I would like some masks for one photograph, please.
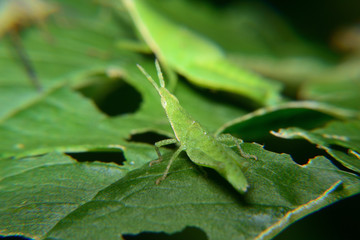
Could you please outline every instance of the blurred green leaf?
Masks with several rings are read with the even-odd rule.
[[[26,53],[43,88],[48,89],[60,82],[73,82],[84,81],[85,78],[95,73],[101,69],[105,69],[120,62],[119,57],[134,59],[134,55],[130,52],[118,50],[115,46],[116,39],[120,36],[126,33],[109,14],[109,11],[93,3],[89,4],[88,1],[81,0],[76,4],[70,3],[73,1],[63,1],[59,2],[58,10],[45,24],[45,30],[38,27],[27,29],[19,33]],[[31,84],[28,77],[11,45],[6,35],[0,41],[0,85],[0,117],[12,112],[17,108],[21,108],[29,102],[36,100],[38,94]]]
[[[359,105],[360,99],[359,90],[360,92],[360,72],[358,67],[360,62],[359,56],[347,60],[328,70],[313,76],[304,83],[300,92],[300,96],[305,99],[309,99],[334,105],[340,107],[359,111],[360,109]]]
[[[220,47],[208,39],[194,32],[189,29],[174,22],[154,10],[148,2],[141,1],[125,0],[124,2],[138,29],[144,39],[152,50],[156,53],[158,58],[164,61],[195,84],[217,90],[223,90],[243,95],[250,98],[260,104],[274,104],[280,101],[280,97],[279,92],[281,87],[278,83],[267,80],[245,69],[240,68],[228,61]]]
[[[229,2],[225,3],[225,7],[217,7],[216,4],[208,4],[207,2],[197,1],[170,0],[163,2],[149,0],[154,7],[170,18],[175,22],[179,22],[219,44],[227,53],[239,56],[246,56],[246,58],[256,57],[260,58],[267,57],[274,59],[279,59],[297,56],[319,58],[325,58],[329,57],[329,52],[298,34],[295,30],[272,6],[260,1],[253,1]],[[201,9],[201,11],[194,11],[194,9]]]

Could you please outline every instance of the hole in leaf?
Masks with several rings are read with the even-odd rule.
[[[130,139],[127,140],[130,142],[137,142],[146,143],[154,145],[157,142],[165,139],[169,139],[169,137],[153,132],[149,131],[144,133],[136,134],[131,135]],[[171,144],[171,145],[164,146],[172,149],[175,144]]]
[[[123,239],[128,240],[175,240],[192,239],[203,240],[207,240],[208,238],[205,233],[205,232],[198,228],[194,227],[186,227],[185,229],[180,232],[179,232],[172,234],[161,233],[149,232],[145,232],[135,235],[128,234],[124,235],[123,234]]]
[[[92,99],[100,110],[104,113],[109,116],[114,116],[121,115],[129,113],[133,113],[137,111],[140,106],[142,99],[141,94],[132,86],[123,81],[117,80],[119,81],[110,80],[104,76],[100,75],[101,76],[93,76],[94,80],[91,80],[91,84],[85,86],[78,89],[78,91],[86,97]]]
[[[266,150],[278,153],[285,153],[291,155],[292,159],[297,163],[301,165],[307,164],[309,160],[317,156],[324,156],[328,158],[330,157],[326,151],[318,148],[314,145],[305,140],[299,139],[286,139],[278,138],[274,136],[269,136],[268,139],[263,140],[264,148]]]
[[[264,148],[267,150],[278,153],[285,153],[291,155],[292,159],[298,164],[302,165],[307,164],[309,160],[318,156],[324,156],[329,160],[338,168],[343,171],[351,172],[352,173],[357,174],[356,172],[344,166],[326,151],[323,149],[317,148],[316,145],[302,139],[286,139],[278,138],[271,136],[265,140]],[[340,151],[348,155],[348,149],[344,147],[336,145],[331,145],[330,148]],[[260,140],[256,142],[261,142]]]
[[[237,136],[245,141],[252,141],[259,142],[268,136],[272,136],[271,141],[273,141],[273,135],[269,132],[283,128],[293,127],[297,127],[309,130],[322,127],[331,120],[335,119],[334,118],[325,114],[317,112],[312,110],[306,109],[285,109],[277,111],[268,113],[266,115],[254,117],[239,124],[236,124],[226,128],[226,132],[230,133]],[[310,122],[309,119],[313,119]]]
[[[33,239],[29,238],[22,236],[8,236],[4,237],[0,236],[0,239],[7,240],[31,240]]]
[[[330,148],[334,150],[336,150],[342,152],[346,154],[348,154],[349,150],[348,148],[338,145],[334,144],[330,144],[329,147]]]
[[[65,153],[80,162],[91,162],[98,161],[108,163],[113,162],[111,163],[115,163],[119,165],[123,165],[123,162],[126,160],[122,151],[114,152],[107,152],[95,151],[93,152],[87,152],[69,153]]]

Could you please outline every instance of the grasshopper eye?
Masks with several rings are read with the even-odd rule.
[[[164,108],[167,106],[167,101],[163,98],[161,98],[161,103]]]

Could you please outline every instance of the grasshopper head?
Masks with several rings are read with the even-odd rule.
[[[145,71],[143,67],[138,64],[137,66],[140,70],[146,77],[154,87],[157,91],[161,97],[161,102],[163,107],[166,108],[168,107],[169,100],[171,102],[176,101],[174,102],[178,103],[178,101],[174,95],[173,95],[166,89],[162,71],[161,70],[159,62],[156,60],[155,59],[155,63],[157,71],[158,79],[159,77],[160,86],[156,83],[152,77]]]
[[[166,111],[168,113],[175,109],[178,109],[179,103],[178,99],[166,89],[165,84],[165,83],[161,69],[158,61],[156,60],[155,59],[155,63],[160,84],[160,86],[156,83],[150,75],[139,65],[137,65],[137,66],[155,88],[161,97],[161,103],[163,107]]]
[[[177,98],[172,94],[164,87],[162,87],[159,89],[159,93],[161,97],[161,103],[164,109],[173,108],[175,106],[179,104],[179,102]]]

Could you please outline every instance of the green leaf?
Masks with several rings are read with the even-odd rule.
[[[228,61],[220,47],[208,39],[193,32],[185,27],[173,22],[151,8],[149,2],[126,0],[124,2],[138,29],[147,43],[160,59],[164,61],[195,84],[213,89],[227,91],[243,95],[261,104],[272,104],[277,103],[280,99],[280,84],[267,80],[257,75],[239,67]]]
[[[51,154],[41,157],[28,158],[20,159],[0,159],[0,235],[6,235],[21,234],[32,238],[39,239],[62,219],[76,209],[81,205],[90,200],[101,190],[120,178],[125,174],[126,169],[114,164],[107,164],[98,162],[86,163],[79,163],[72,159],[62,154]]]
[[[321,128],[310,131],[298,128],[281,129],[278,133],[273,133],[277,136],[285,138],[303,138],[315,144],[320,148],[325,150],[338,161],[342,163],[346,167],[356,172],[360,173],[360,120],[354,120],[352,121],[343,122],[335,121],[328,124],[323,128]],[[344,149],[338,149],[338,147],[346,148]]]
[[[100,238],[113,239],[125,234],[134,234],[146,231],[164,231],[170,233],[179,231],[187,226],[194,226],[204,231],[210,239],[253,239],[257,237],[261,239],[269,239],[289,224],[306,215],[344,197],[353,195],[360,191],[360,182],[357,176],[339,170],[323,157],[314,159],[304,166],[300,166],[293,162],[289,156],[284,154],[277,154],[266,151],[256,144],[246,144],[245,151],[258,155],[258,160],[250,163],[246,176],[251,186],[249,190],[244,196],[240,196],[227,182],[215,173],[211,171],[206,175],[184,157],[180,157],[174,164],[167,179],[159,185],[155,185],[155,180],[162,175],[167,162],[150,167],[146,165],[130,172],[125,176],[102,190],[90,200],[59,220],[55,226],[46,234],[47,239],[65,239],[74,238],[79,239]],[[165,160],[169,159],[170,155],[166,154]]]

